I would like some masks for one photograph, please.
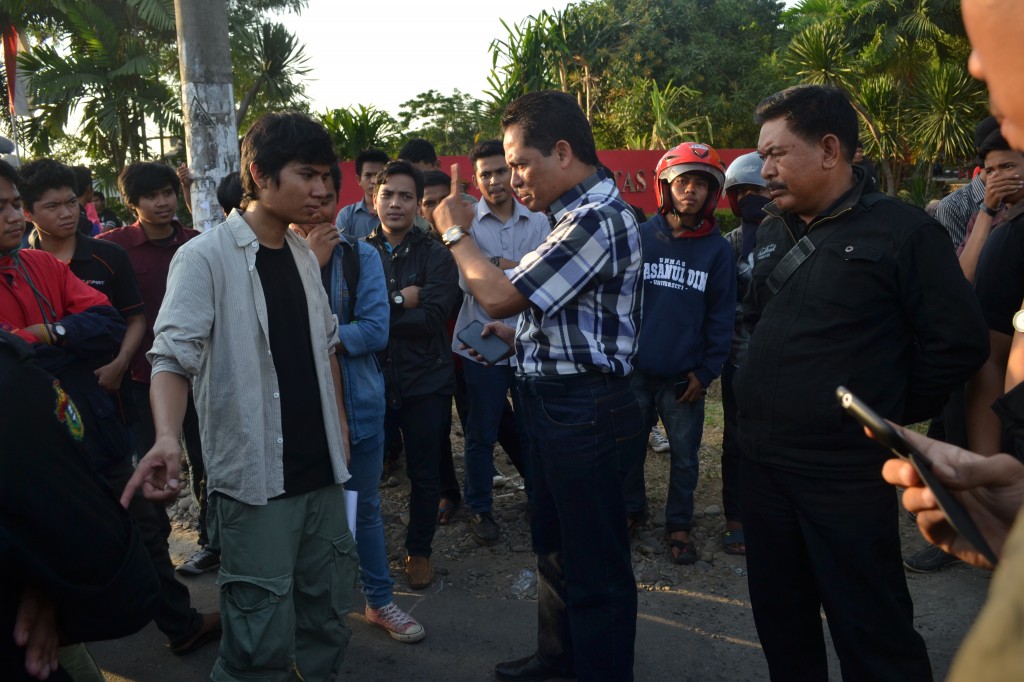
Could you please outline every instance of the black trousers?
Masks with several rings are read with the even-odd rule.
[[[898,512],[896,491],[879,476],[865,480],[828,478],[758,463],[744,457],[741,466],[741,492],[743,500],[749,587],[755,623],[773,681],[828,681],[827,660],[820,611],[823,607],[840,662],[843,681],[904,682],[931,681],[932,674],[923,639],[913,626],[913,607],[903,572],[898,526]],[[838,457],[842,453],[826,453],[822,457]]]
[[[723,512],[728,521],[742,521],[742,513],[739,489],[740,485],[739,481],[742,457],[738,435],[736,398],[732,383],[737,369],[731,362],[727,361],[724,365],[721,380],[722,402],[724,418],[722,455],[721,459]]]
[[[191,605],[189,588],[177,580],[169,554],[168,539],[171,529],[165,508],[162,504],[145,500],[140,489],[129,504],[128,512],[139,528],[142,540],[149,555],[160,583],[160,605],[154,621],[162,633],[167,636],[172,645],[179,643],[195,633],[201,625],[202,617]],[[134,471],[129,459],[125,458],[122,463],[105,471],[103,476],[119,496]]]
[[[405,453],[407,473],[411,486],[409,504],[410,517],[406,538],[406,548],[409,555],[429,557],[436,524],[440,492],[439,463],[448,423],[446,416],[451,414],[451,395],[430,395],[404,399],[399,409],[388,407],[386,413],[395,419],[405,443]]]

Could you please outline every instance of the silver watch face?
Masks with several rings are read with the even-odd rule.
[[[1014,314],[1012,320],[1012,324],[1014,328],[1017,332],[1024,333],[1024,310],[1020,310]]]
[[[53,325],[53,330],[57,336],[62,337],[66,335],[66,329],[61,323],[57,323]]]

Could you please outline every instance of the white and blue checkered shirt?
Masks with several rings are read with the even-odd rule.
[[[519,372],[531,376],[569,375],[597,371],[623,377],[631,373],[636,352],[642,302],[641,271],[642,259],[638,226],[632,211],[622,199],[612,178],[599,170],[562,196],[549,207],[548,213],[554,224],[551,233],[537,249],[523,257],[519,266],[508,273],[512,284],[533,304],[522,315],[516,337]]]

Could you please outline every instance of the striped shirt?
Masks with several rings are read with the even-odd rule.
[[[516,336],[517,358],[521,375],[567,375],[598,371],[624,377],[632,372],[636,351],[642,301],[640,272],[642,265],[639,231],[632,211],[622,199],[612,178],[600,170],[556,200],[547,210],[554,228],[538,249],[523,256],[519,266],[508,272],[511,282],[532,304],[522,315]]]
[[[982,173],[978,173],[969,184],[949,194],[941,200],[936,210],[935,217],[945,228],[949,234],[954,247],[958,247],[965,241],[968,223],[972,216],[977,213],[984,198],[985,187]]]

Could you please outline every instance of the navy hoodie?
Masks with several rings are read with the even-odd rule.
[[[664,377],[684,376],[691,369],[705,388],[719,375],[730,351],[735,315],[736,287],[736,266],[732,248],[716,227],[701,237],[674,237],[664,216],[657,214],[640,226],[643,261],[643,311],[637,358],[637,370],[647,374]]]

